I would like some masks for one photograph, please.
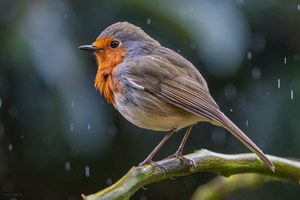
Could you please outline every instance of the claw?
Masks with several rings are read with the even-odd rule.
[[[194,161],[191,159],[189,159],[185,157],[182,155],[183,149],[187,140],[187,137],[188,139],[190,133],[193,126],[194,125],[190,125],[186,131],[186,132],[178,149],[175,153],[175,154],[172,155],[167,158],[174,158],[174,157],[179,159],[189,167],[189,171],[193,171],[194,170],[196,166]]]
[[[189,159],[185,157],[181,154],[178,152],[174,153],[176,154],[171,155],[168,157],[166,158],[176,158],[181,160],[184,164],[188,165],[190,171],[193,171],[196,167],[195,161],[191,159]]]
[[[161,165],[151,160],[146,160],[142,162],[139,164],[140,167],[148,164],[153,166],[157,168],[162,168],[160,169],[164,170],[165,174],[167,171],[167,169]]]
[[[178,159],[179,159],[184,163],[188,165],[190,171],[193,171],[196,167],[195,161],[191,159],[189,159],[181,155],[181,156],[178,157]]]

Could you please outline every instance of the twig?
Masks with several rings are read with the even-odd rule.
[[[195,168],[192,169],[180,160],[175,158],[166,159],[156,163],[162,167],[156,167],[152,165],[146,165],[139,167],[133,167],[118,181],[114,184],[92,195],[85,196],[84,200],[95,200],[128,199],[137,191],[141,188],[149,184],[157,182],[175,177],[189,175],[194,173],[207,171],[210,172],[227,177],[234,174],[247,173],[255,173],[267,175],[295,182],[300,185],[300,162],[290,160],[274,156],[268,156],[274,164],[276,168],[275,173],[265,166],[262,162],[258,160],[255,154],[243,154],[229,155],[216,153],[204,149],[185,156],[186,158],[191,159],[195,162]]]

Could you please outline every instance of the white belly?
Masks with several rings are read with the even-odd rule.
[[[152,106],[146,105],[141,102],[136,105],[129,103],[124,103],[123,99],[120,98],[120,96],[115,96],[115,107],[122,115],[125,118],[132,123],[142,128],[159,131],[168,131],[172,129],[180,129],[203,120],[198,116],[185,111],[170,104],[159,101],[156,103],[154,103],[151,100]]]

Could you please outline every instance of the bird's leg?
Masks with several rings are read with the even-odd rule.
[[[157,166],[157,164],[155,164],[152,160],[152,159],[158,151],[162,146],[169,138],[175,131],[173,128],[172,130],[170,130],[167,134],[154,149],[143,162],[142,162],[138,165],[141,166],[147,164],[151,164],[155,166]]]
[[[194,125],[190,125],[187,129],[184,136],[182,141],[178,149],[173,155],[169,156],[169,158],[171,157],[175,157],[179,159],[190,166],[192,168],[196,167],[195,166],[195,162],[193,160],[189,159],[186,158],[182,155],[185,144],[189,136],[193,126]]]

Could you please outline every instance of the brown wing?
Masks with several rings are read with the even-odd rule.
[[[136,60],[133,68],[128,65],[127,72],[132,72],[126,75],[132,81],[141,88],[166,102],[176,106],[184,110],[199,116],[216,125],[224,127],[229,131],[260,158],[273,172],[275,168],[273,164],[266,156],[255,144],[252,140],[248,137],[228,118],[220,111],[218,106],[210,94],[205,81],[200,82],[192,76],[189,75],[182,67],[178,67],[170,63],[159,60],[149,56],[145,56],[141,59]]]
[[[269,160],[259,147],[246,135],[226,116],[221,112],[215,102],[207,91],[200,88],[202,87],[195,88],[191,91],[191,85],[187,86],[182,85],[178,84],[178,81],[167,80],[162,83],[159,83],[159,86],[149,88],[145,88],[154,95],[161,98],[165,101],[169,103],[177,106],[184,110],[205,118],[210,122],[216,125],[221,126],[225,128],[229,131],[260,158],[273,172],[275,169],[273,163]]]
[[[178,107],[182,109],[205,118],[209,121],[209,119],[213,121],[218,118],[219,108],[218,106],[209,93],[199,85],[189,80],[182,80],[181,81],[179,77],[177,80],[166,80],[162,83],[158,83],[155,87],[145,88],[148,91],[157,96],[161,98],[165,101]]]

